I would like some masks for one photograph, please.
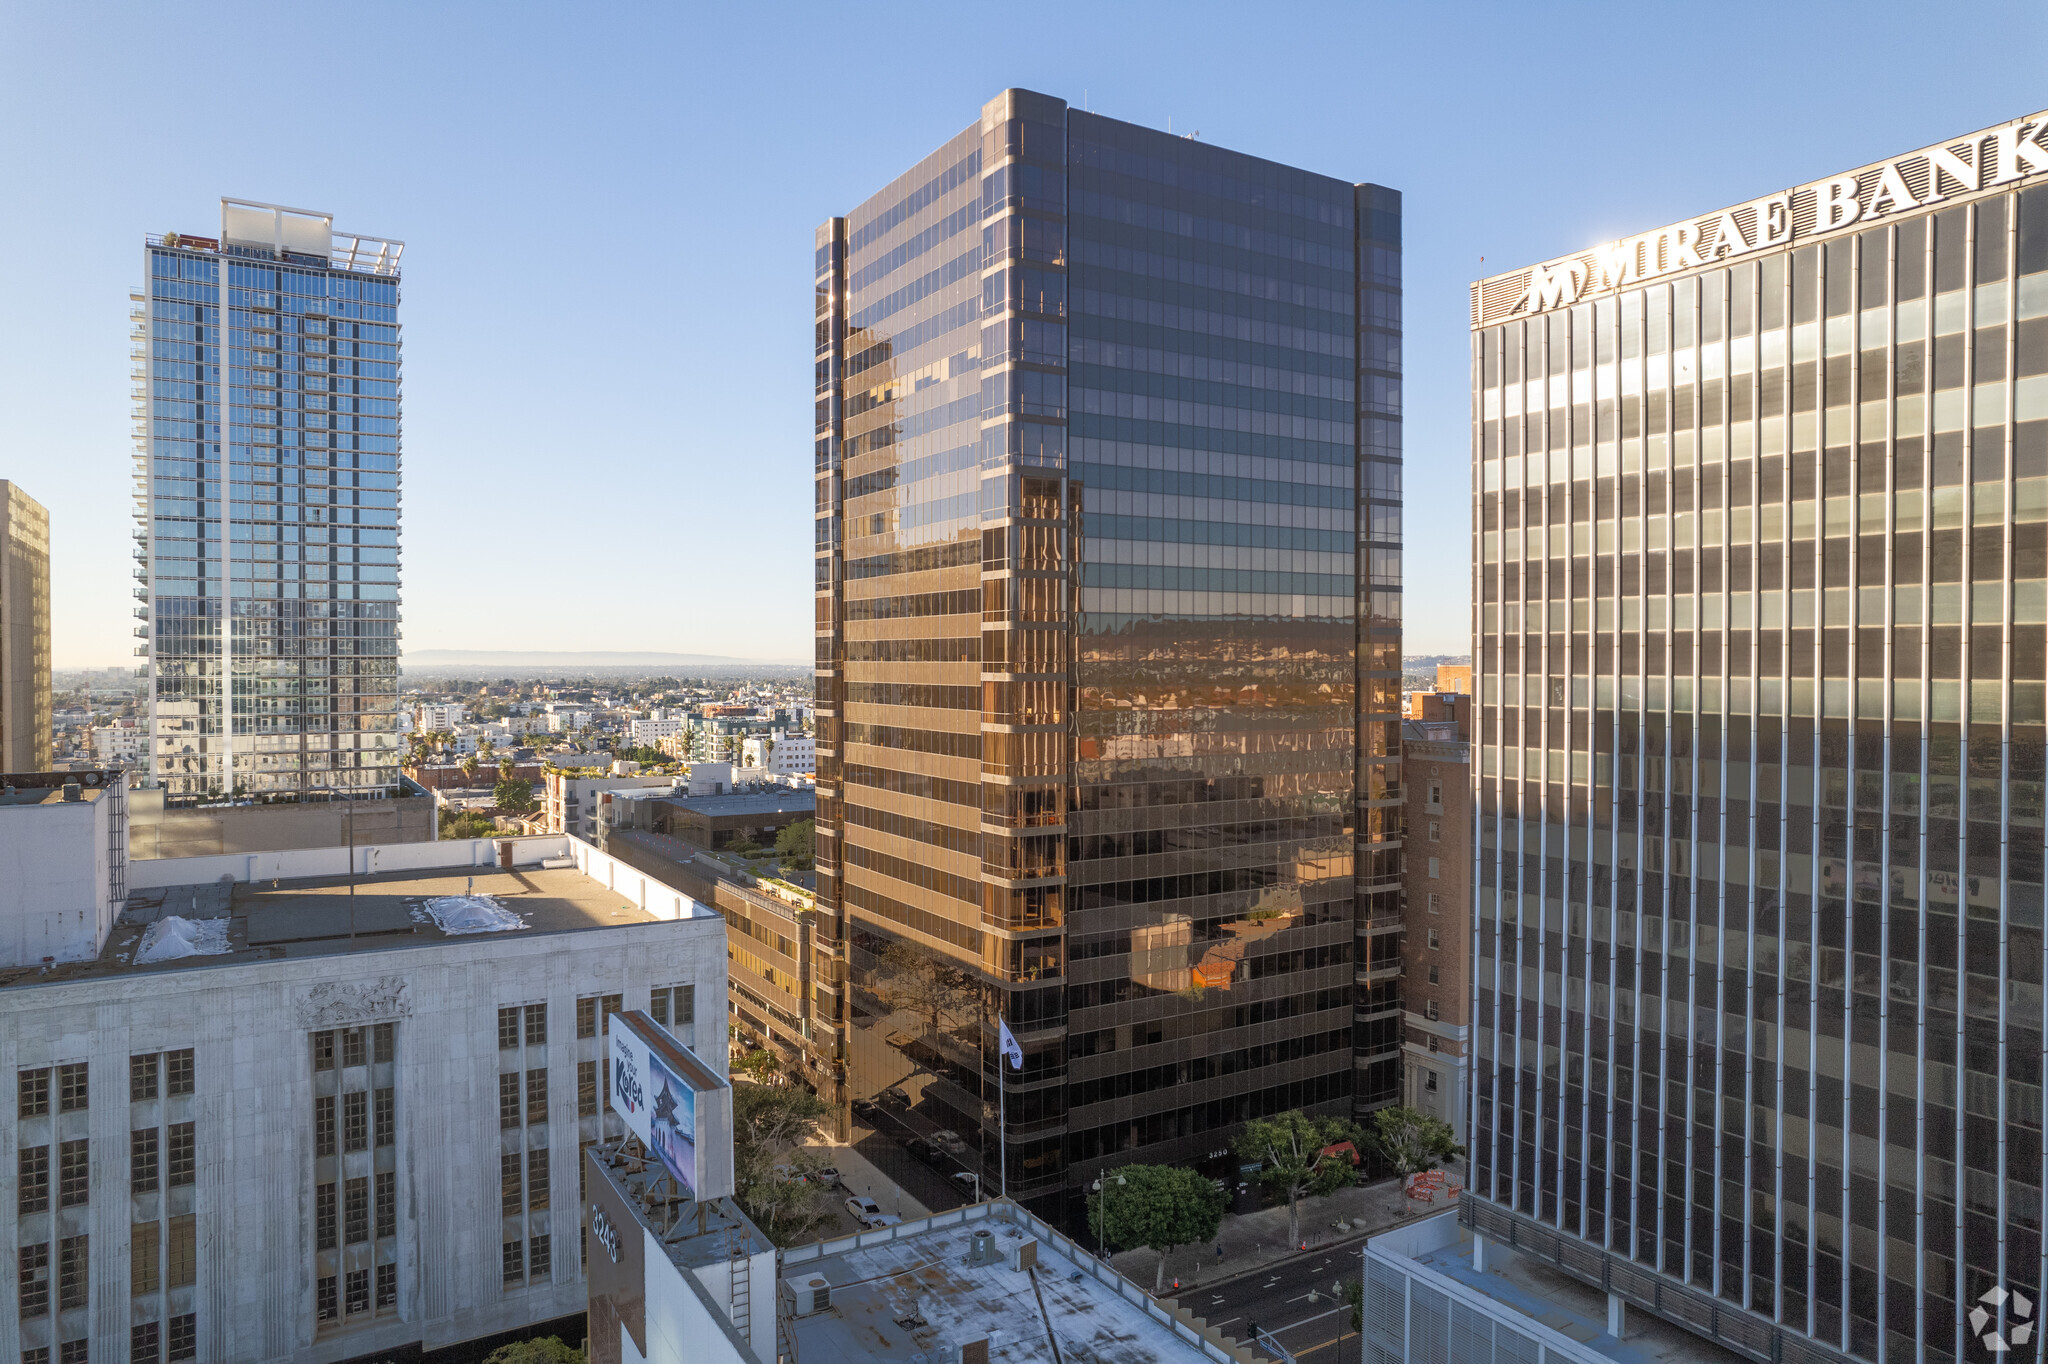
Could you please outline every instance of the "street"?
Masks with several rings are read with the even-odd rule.
[[[1341,1282],[1357,1282],[1361,1273],[1358,1251],[1367,1236],[1361,1234],[1304,1256],[1214,1284],[1194,1286],[1173,1301],[1206,1319],[1212,1329],[1247,1343],[1253,1326],[1273,1337],[1302,1364],[1334,1364],[1360,1350],[1358,1335],[1351,1330],[1348,1307],[1341,1295]]]

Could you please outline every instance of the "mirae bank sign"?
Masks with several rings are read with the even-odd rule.
[[[1482,327],[1514,317],[1547,312],[1598,295],[1697,267],[1851,229],[1966,195],[2008,186],[2048,172],[2048,114],[2039,114],[1832,178],[1779,192],[1702,217],[1603,245],[1586,252],[1485,280],[1474,286],[1473,324]]]

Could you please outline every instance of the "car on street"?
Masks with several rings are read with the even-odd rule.
[[[827,1166],[814,1171],[812,1178],[827,1189],[839,1187],[841,1180],[840,1172],[835,1167]]]
[[[873,1225],[873,1219],[883,1215],[880,1205],[870,1198],[856,1195],[844,1200],[844,1205],[849,1213],[860,1226],[867,1227]]]
[[[862,1099],[854,1101],[851,1106],[851,1110],[854,1116],[870,1121],[879,1111],[878,1106],[871,1100]]]
[[[931,1143],[937,1148],[956,1155],[966,1151],[968,1145],[957,1133],[949,1129],[941,1129],[934,1132],[931,1137]]]
[[[906,1108],[910,1107],[911,1101],[908,1093],[899,1087],[890,1087],[882,1092],[880,1097],[885,1101]]]
[[[921,1139],[915,1138],[909,1138],[902,1143],[906,1152],[914,1158],[929,1165],[935,1158],[936,1154],[930,1144]]]

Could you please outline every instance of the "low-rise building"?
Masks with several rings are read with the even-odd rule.
[[[467,721],[469,712],[464,704],[451,702],[420,703],[414,710],[416,725],[419,730],[429,732],[451,732]]]
[[[1471,1016],[1471,932],[1472,840],[1469,696],[1421,693],[1409,697],[1412,718],[1403,720],[1403,765],[1406,795],[1404,973],[1404,1050],[1403,1103],[1449,1122],[1459,1142],[1465,1141]]]
[[[630,721],[627,728],[629,742],[636,747],[656,747],[663,740],[686,732],[687,722],[681,719],[643,718]]]
[[[771,846],[780,831],[791,824],[816,817],[815,791],[778,786],[715,796],[681,796],[658,801],[651,813],[655,831],[670,834],[705,848],[720,849],[742,840]]]
[[[813,736],[777,729],[767,736],[750,736],[743,741],[741,752],[743,765],[749,768],[759,768],[774,776],[792,776],[814,773],[816,764]]]
[[[544,805],[549,830],[594,840],[598,835],[601,821],[597,805],[606,792],[673,789],[676,779],[670,776],[613,775],[600,769],[596,770],[550,768],[546,771]]]
[[[581,1152],[623,1130],[606,1111],[612,1017],[643,1008],[685,1041],[708,1029],[705,1062],[724,1072],[725,924],[689,897],[572,839],[552,837],[324,849],[133,863],[127,905],[94,956],[49,968],[0,968],[0,1084],[20,1105],[0,1132],[0,1159],[18,1190],[0,1201],[0,1279],[20,1287],[0,1321],[8,1346],[29,1359],[315,1361],[406,1357],[554,1320],[584,1309]],[[36,810],[0,805],[0,835]]]

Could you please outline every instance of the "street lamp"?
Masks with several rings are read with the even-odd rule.
[[[1093,1181],[1091,1188],[1099,1196],[1098,1227],[1098,1258],[1106,1258],[1107,1196],[1104,1180],[1099,1177]],[[1117,1175],[1114,1181],[1118,1186],[1126,1183],[1125,1176]]]

